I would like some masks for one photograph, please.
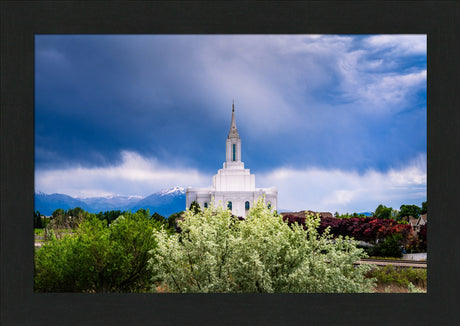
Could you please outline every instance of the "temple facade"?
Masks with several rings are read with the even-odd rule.
[[[206,188],[198,188],[188,187],[186,190],[186,208],[190,208],[191,202],[196,201],[202,207],[208,208],[212,201],[217,206],[224,206],[231,210],[233,215],[245,217],[249,210],[259,198],[264,198],[266,204],[271,208],[277,210],[277,187],[265,188],[255,188],[255,174],[250,174],[250,170],[244,168],[244,162],[241,161],[241,142],[236,125],[234,106],[234,102],[232,105],[232,114],[230,130],[226,142],[226,160],[223,164],[223,168],[218,170],[217,174],[213,176],[212,187]]]

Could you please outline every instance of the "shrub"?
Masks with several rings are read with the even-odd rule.
[[[376,268],[371,271],[367,275],[376,279],[378,284],[385,285],[389,285],[393,284],[404,287],[409,288],[410,284],[417,287],[426,288],[427,284],[427,270],[425,269],[403,268],[399,268],[391,265],[386,265],[388,266]]]
[[[418,234],[419,245],[418,248],[421,251],[425,251],[426,253],[427,247],[427,224],[425,224],[421,226],[419,231]]]
[[[365,274],[371,267],[365,264],[357,266],[353,263],[365,256],[362,249],[356,249],[356,243],[347,238],[338,237],[334,242],[326,231],[322,236],[317,231],[320,221],[318,216],[310,215],[305,218],[305,227],[293,222],[289,227],[282,217],[266,208],[261,200],[250,210],[244,221],[234,217],[229,210],[212,207],[196,212],[188,209],[184,215],[184,220],[178,222],[182,233],[170,235],[164,229],[154,232],[159,244],[152,252],[153,258],[149,262],[152,273],[152,286],[154,290],[159,286],[168,288],[172,292],[372,292],[373,280],[365,278]]]
[[[107,227],[106,222],[94,216],[90,216],[82,221],[74,234],[63,235],[60,239],[52,235],[50,240],[40,248],[36,250],[35,263],[35,275],[34,282],[36,292],[132,292],[145,291],[150,277],[147,271],[147,262],[150,257],[148,252],[154,247],[156,242],[152,235],[153,230],[159,227],[159,222],[150,219],[142,211],[134,214],[128,213],[124,216],[120,216]]]
[[[388,236],[384,241],[372,247],[368,248],[368,253],[370,256],[389,257],[393,257],[400,258],[403,256],[402,249],[402,235],[398,234],[393,234]]]
[[[427,248],[427,224],[425,224],[420,227],[419,233],[412,233],[408,240],[406,247],[407,252],[410,253],[422,252],[426,252]]]
[[[356,218],[354,217],[346,219],[341,219],[325,217],[321,219],[321,222],[319,227],[319,231],[322,232],[328,228],[330,229],[330,233],[336,236],[340,235],[353,237],[356,240],[360,240],[368,242],[375,242],[380,239],[384,239],[393,234],[401,234],[403,238],[402,241],[406,242],[411,232],[411,228],[409,225],[401,224],[391,219],[363,218]]]

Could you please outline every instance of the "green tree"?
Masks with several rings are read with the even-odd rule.
[[[421,208],[416,205],[401,205],[400,207],[400,211],[398,215],[398,218],[401,219],[402,217],[413,216],[414,218],[418,218],[419,217],[421,212]]]
[[[82,221],[75,233],[66,235],[59,239],[54,236],[40,248],[36,250],[34,283],[36,292],[137,292],[146,291],[149,284],[150,274],[147,270],[147,263],[150,257],[149,251],[155,247],[156,241],[152,236],[153,230],[160,228],[160,223],[146,217],[144,210],[133,214],[129,212],[118,218],[108,226],[106,222],[92,215]]]
[[[171,229],[175,229],[176,225],[176,220],[181,217],[184,212],[182,210],[181,212],[177,212],[170,215],[167,219],[167,227]]]
[[[150,213],[149,209],[140,208],[135,214],[138,214],[136,215],[141,216],[145,218],[150,218]]]
[[[78,207],[74,207],[76,208],[70,209],[66,212],[65,211],[65,215],[75,217],[81,218],[87,215],[87,211],[86,213],[82,208]]]
[[[394,257],[399,258],[403,255],[402,251],[403,245],[403,236],[400,234],[393,234],[387,237],[386,237],[384,241],[368,249],[369,255],[373,256],[386,257]]]
[[[60,216],[64,216],[65,215],[65,211],[63,209],[59,208],[57,209],[52,213],[52,217],[55,218]]]
[[[45,238],[49,237],[51,233],[58,238],[60,238],[64,235],[73,232],[74,228],[75,230],[84,218],[85,219],[90,214],[78,207],[75,208],[65,211],[59,208],[54,211],[50,220],[46,227],[45,232]]]
[[[154,220],[159,221],[157,222],[165,223],[166,220],[165,217],[156,212],[152,215],[151,219],[152,218]]]
[[[197,201],[193,201],[190,205],[189,210],[196,214],[200,213],[201,212],[201,208],[198,202]]]
[[[201,212],[195,213],[191,210],[185,212],[184,220],[178,222],[182,232],[171,235],[164,230],[154,231],[159,245],[152,251],[153,257],[150,262],[154,290],[159,284],[165,284],[170,292],[353,292],[371,292],[374,280],[366,279],[365,274],[371,267],[365,264],[357,266],[353,263],[366,256],[362,249],[357,249],[355,242],[348,238],[338,238],[333,241],[327,231],[322,236],[317,231],[320,221],[319,215],[308,215],[305,223],[306,229],[296,223],[290,226],[283,221],[282,217],[270,211],[261,200],[249,212],[245,219],[241,221],[227,209],[211,207]]]
[[[40,212],[38,211],[37,210],[34,214],[34,228],[41,228],[39,229],[43,228],[43,225]]]
[[[106,211],[103,213],[101,212],[97,214],[97,216],[99,219],[104,220],[106,221],[107,225],[109,225],[117,218],[125,213],[127,213],[119,210],[112,210],[110,211]]]
[[[421,209],[420,214],[426,214],[427,212],[427,201],[423,201],[425,202],[422,202],[422,206]]]
[[[381,204],[376,208],[374,215],[376,218],[383,219],[390,219],[392,215],[392,211],[393,211],[392,207],[387,207]]]

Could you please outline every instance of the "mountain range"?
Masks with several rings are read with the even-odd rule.
[[[167,217],[171,214],[185,210],[186,197],[184,188],[177,186],[176,187],[158,192],[145,197],[137,196],[128,196],[116,195],[101,197],[80,198],[58,193],[51,194],[47,194],[40,192],[35,192],[35,211],[39,211],[41,215],[49,216],[58,208],[66,210],[79,207],[88,212],[96,213],[114,210],[129,211],[134,212],[141,208],[149,209],[151,214],[156,212],[162,216]],[[289,212],[292,210],[278,208],[278,213]],[[372,216],[370,212],[358,213],[368,216]]]
[[[41,215],[49,216],[58,208],[66,210],[77,207],[79,207],[86,211],[93,213],[103,212],[113,210],[130,211],[134,212],[141,208],[149,209],[151,214],[156,212],[161,215],[167,217],[171,214],[185,210],[185,205],[186,201],[184,188],[178,186],[152,194],[146,197],[136,196],[129,196],[115,195],[103,197],[80,198],[58,193],[51,194],[47,194],[40,192],[35,193],[35,211],[39,211]]]

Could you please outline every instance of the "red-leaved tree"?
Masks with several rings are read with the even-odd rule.
[[[330,233],[335,236],[347,236],[352,237],[357,241],[375,242],[379,239],[384,239],[389,236],[395,234],[401,234],[405,243],[412,232],[410,225],[404,224],[400,224],[394,220],[390,219],[378,219],[373,217],[359,218],[339,219],[332,217],[322,217],[318,232],[322,233],[329,227],[330,229]],[[283,218],[288,224],[297,223],[301,225],[305,225],[305,217],[294,215],[285,215]]]

